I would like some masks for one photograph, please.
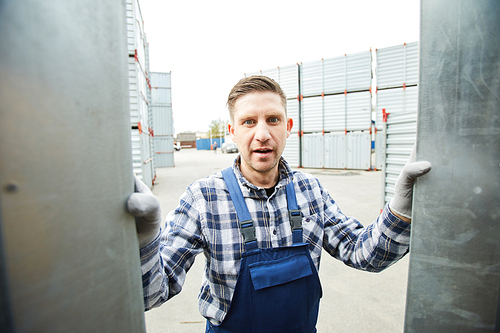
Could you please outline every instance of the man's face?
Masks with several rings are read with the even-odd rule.
[[[274,181],[277,175],[278,163],[293,125],[292,119],[287,119],[285,115],[285,109],[278,94],[271,92],[253,92],[242,96],[236,102],[234,106],[234,113],[233,124],[228,127],[234,141],[238,146],[242,158],[241,165],[241,170],[244,176],[251,182],[258,186],[264,186],[261,184],[256,184],[269,177],[269,181]],[[257,179],[257,183],[253,182]]]

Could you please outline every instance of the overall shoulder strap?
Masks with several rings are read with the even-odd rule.
[[[222,174],[228,188],[231,198],[236,210],[238,219],[239,228],[244,240],[245,252],[257,248],[257,242],[256,238],[255,227],[250,214],[246,205],[242,192],[235,175],[231,167],[223,170]]]
[[[293,178],[286,186],[286,192],[287,202],[289,214],[289,220],[291,225],[293,241],[294,244],[301,243],[303,242],[302,227],[302,214],[297,205],[296,196],[295,192]]]

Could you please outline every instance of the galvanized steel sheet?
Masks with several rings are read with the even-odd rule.
[[[376,73],[377,87],[378,89],[400,87],[412,85],[416,85],[418,82],[418,42],[395,46],[376,50],[376,59],[377,64]]]
[[[323,99],[320,95],[319,97],[310,97],[302,99],[302,130],[305,132],[321,132],[323,129]]]
[[[337,95],[330,95],[324,97],[324,130],[328,132],[333,131],[344,131],[346,128],[346,98],[345,94],[341,94]]]
[[[302,163],[303,167],[320,168],[324,167],[324,136],[320,133],[313,133],[311,134],[304,134],[302,144]]]
[[[369,130],[371,126],[372,109],[371,102],[371,94],[368,90],[364,92],[350,93],[346,94],[346,128],[348,131]]]

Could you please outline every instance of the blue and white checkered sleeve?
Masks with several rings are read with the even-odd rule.
[[[168,214],[166,221],[166,228],[162,230],[159,236],[150,244],[141,250],[141,263],[144,301],[145,311],[160,305],[180,292],[186,277],[186,274],[194,262],[195,256],[203,251],[203,241],[200,229],[197,224],[198,214],[194,206],[195,199],[186,192],[181,198],[179,206],[173,211]]]
[[[365,227],[357,220],[353,218],[345,216],[325,190],[323,198],[325,203],[324,217],[325,216],[324,230],[325,234],[323,246],[331,255],[341,260],[347,265],[359,269],[374,272],[379,272],[401,259],[408,252],[410,237],[410,224],[403,221],[390,212],[389,208],[386,206],[381,215],[369,226]]]

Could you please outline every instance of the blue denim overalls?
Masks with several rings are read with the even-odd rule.
[[[277,333],[284,332],[288,333],[297,332],[311,333],[316,332],[316,325],[322,291],[318,275],[309,253],[307,246],[302,239],[302,215],[297,205],[293,181],[286,186],[286,193],[290,220],[293,236],[293,246],[286,247],[258,249],[255,234],[255,228],[232,168],[227,168],[222,173],[236,209],[239,222],[240,230],[244,238],[245,250],[242,255],[238,278],[230,308],[223,322],[218,327],[208,322],[206,332],[235,333]]]

